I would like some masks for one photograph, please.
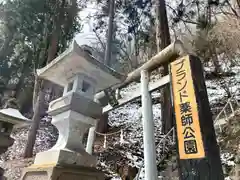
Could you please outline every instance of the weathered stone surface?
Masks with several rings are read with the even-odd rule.
[[[37,154],[34,163],[34,165],[53,164],[62,164],[77,165],[89,167],[95,167],[97,162],[96,157],[90,155],[84,150],[80,153],[72,151],[66,150],[50,150],[48,151],[42,152]]]
[[[74,41],[72,46],[55,59],[45,67],[37,70],[37,74],[42,78],[50,81],[60,85],[60,86],[64,86],[69,83],[69,79],[76,75],[76,73],[83,73],[90,77],[94,77],[97,83],[96,87],[96,91],[100,91],[109,87],[116,84],[120,83],[125,77],[112,69],[106,66],[101,62],[97,60],[90,55],[86,52]]]
[[[69,164],[73,164],[85,166],[96,166],[96,159],[92,156],[87,153],[82,143],[83,138],[84,134],[92,125],[96,125],[97,120],[89,117],[87,117],[73,111],[67,111],[53,117],[52,122],[57,128],[59,132],[59,137],[57,142],[53,148],[45,152],[39,153],[36,156],[34,164],[56,164],[60,163]]]
[[[80,93],[72,92],[67,94],[63,97],[51,102],[49,106],[49,110],[48,113],[53,116],[66,111],[71,110],[84,115],[87,116],[98,119],[99,118],[101,117],[102,112],[102,108],[99,104],[95,102],[91,99],[79,94]]]
[[[52,124],[57,127],[57,128],[59,132],[59,137],[57,142],[55,145],[52,149],[66,149],[74,151],[79,152],[81,153],[84,149],[83,145],[82,144],[84,134],[88,131],[89,128],[96,125],[97,124],[97,120],[90,117],[85,116],[74,111],[69,110],[63,113],[57,115],[52,118]]]
[[[37,166],[33,166],[26,169],[23,173],[21,180],[65,180],[69,179],[74,180],[103,180],[104,178],[104,174],[94,168],[88,168],[80,166],[73,166],[65,165],[63,166],[45,167]]]
[[[52,124],[58,129],[59,133],[58,141],[53,148],[48,151],[36,154],[34,165],[40,167],[47,164],[63,164],[81,166],[77,173],[72,171],[72,166],[68,172],[65,168],[60,171],[58,166],[58,168],[53,167],[52,170],[48,170],[48,179],[55,179],[62,180],[71,178],[72,180],[76,179],[87,180],[98,180],[99,178],[93,174],[92,169],[90,174],[80,170],[84,167],[91,167],[96,165],[96,158],[87,153],[82,143],[84,135],[90,127],[95,127],[102,114],[102,109],[100,105],[94,101],[94,96],[96,92],[107,88],[114,84],[119,83],[122,76],[103,64],[97,61],[86,54],[75,42],[73,46],[58,57],[50,64],[38,71],[39,76],[43,78],[51,81],[64,87],[63,97],[60,98],[50,103],[49,109],[49,113],[52,117]],[[25,180],[30,176],[29,180],[39,176],[28,172],[23,178]],[[92,144],[88,143],[90,148]]]
[[[25,180],[45,180],[49,179],[48,176],[47,172],[43,172],[45,171],[41,172],[35,172],[27,173],[26,176]]]

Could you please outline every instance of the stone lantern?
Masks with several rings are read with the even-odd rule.
[[[10,135],[14,126],[24,125],[22,124],[30,123],[30,120],[23,116],[17,109],[12,108],[9,108],[5,109],[1,109],[0,112],[0,154],[5,152],[8,148],[8,147],[12,145],[14,140],[10,137]]]
[[[53,180],[57,179],[62,180],[70,178],[73,180],[81,179],[82,180],[99,180],[104,177],[95,169],[96,163],[96,158],[85,151],[85,149],[82,143],[84,134],[92,127],[96,125],[102,113],[102,109],[100,104],[94,102],[94,95],[98,92],[111,86],[120,83],[123,77],[123,76],[92,57],[90,53],[86,51],[82,48],[74,41],[70,48],[67,50],[45,67],[37,71],[39,77],[50,81],[64,87],[63,96],[60,98],[51,102],[49,106],[48,112],[52,117],[52,124],[56,126],[59,132],[59,136],[56,144],[52,149],[37,154],[33,166],[28,168],[23,174],[22,180],[31,180],[37,178],[47,180]]]
[[[30,120],[23,116],[17,109],[13,108],[6,108],[0,110],[0,154],[4,153],[14,142],[14,139],[11,138],[10,135],[14,126],[17,126],[22,125],[28,123],[30,123]],[[0,180],[3,175],[3,171],[0,167]]]

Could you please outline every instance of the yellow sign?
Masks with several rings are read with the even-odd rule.
[[[175,61],[170,64],[172,84],[174,105],[176,121],[179,153],[180,159],[190,159],[203,158],[205,157],[205,153],[202,138],[200,126],[199,122],[199,118],[196,99],[194,88],[193,81],[190,64],[189,55],[179,59]]]

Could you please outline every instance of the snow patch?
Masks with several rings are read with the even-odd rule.
[[[229,153],[222,153],[221,156],[221,160],[223,165],[232,166],[236,165],[235,164],[234,159],[234,155]]]

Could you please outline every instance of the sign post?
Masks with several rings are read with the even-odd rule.
[[[221,163],[219,149],[217,144],[213,121],[203,74],[203,69],[200,61],[198,58],[189,55],[181,58],[175,61],[170,64],[171,80],[171,86],[175,113],[177,137],[177,143],[179,158],[179,172],[181,180],[223,180],[224,178]]]

